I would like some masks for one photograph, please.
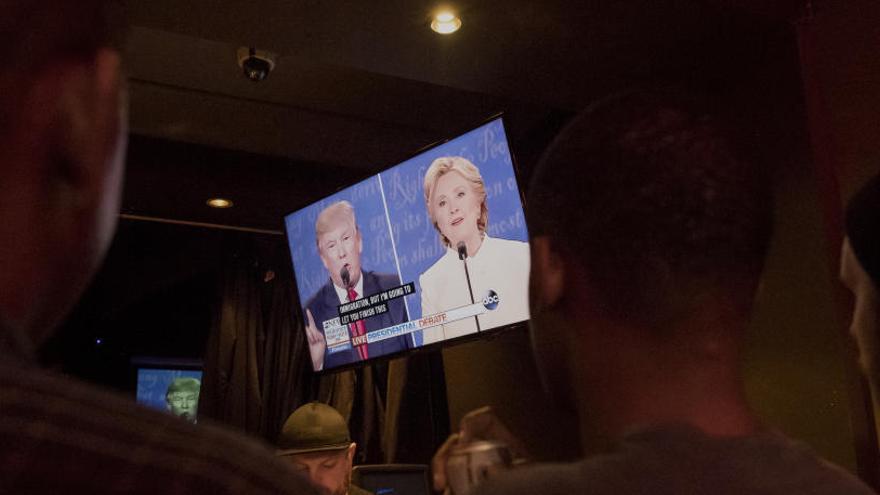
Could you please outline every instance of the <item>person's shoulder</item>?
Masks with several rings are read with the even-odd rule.
[[[621,495],[641,493],[669,493],[663,471],[658,473],[656,465],[647,464],[641,465],[633,459],[615,454],[601,454],[577,461],[565,463],[540,463],[508,471],[478,488],[478,495],[522,495],[536,493],[551,495],[569,495],[573,493],[586,493],[598,495]],[[703,492],[685,492],[689,493],[705,493]]]
[[[507,280],[517,284],[527,284],[531,259],[529,246],[527,242],[492,237],[487,239],[487,249],[484,255],[488,258],[484,261],[489,267],[504,275],[500,280]]]
[[[32,453],[13,467],[0,467],[0,474],[23,479],[31,474],[45,471],[47,459],[66,459],[64,474],[56,470],[59,479],[44,481],[59,486],[67,482],[72,486],[89,487],[117,483],[124,479],[137,485],[131,491],[140,492],[152,483],[151,477],[201,490],[225,493],[311,492],[307,485],[262,443],[204,422],[194,425],[173,416],[141,406],[128,399],[77,381],[35,368],[0,366],[0,397],[15,398],[15,407],[0,407],[0,418],[21,427],[0,432],[0,453],[7,449],[25,449]]]
[[[838,494],[868,495],[873,492],[852,475],[822,459],[807,445],[789,439],[775,431],[760,431],[749,435],[730,437],[714,437],[686,425],[669,425],[631,433],[621,443],[616,452],[588,461],[589,468],[587,478],[610,480],[643,489],[657,484],[657,479],[663,479],[671,486],[689,486],[688,493],[711,493],[716,495],[746,493],[823,495]]]
[[[383,273],[371,271],[364,273],[365,278],[365,282],[369,279],[381,290],[389,289],[397,286],[401,284],[400,278],[397,274],[391,273]]]
[[[497,252],[506,253],[513,256],[529,256],[529,242],[491,237],[487,237],[492,246],[492,250]]]
[[[480,495],[559,494],[582,493],[619,495],[633,493],[684,493],[721,495],[746,493],[824,495],[871,495],[873,491],[849,472],[820,458],[807,446],[774,433],[727,439],[717,439],[686,430],[664,429],[630,436],[613,452],[566,464],[541,464],[507,472],[475,490]]]
[[[420,275],[419,279],[421,283],[435,279],[438,277],[442,277],[442,274],[452,268],[457,260],[457,256],[453,256],[453,251],[447,248],[442,256],[436,260],[433,264]]]
[[[777,432],[769,432],[755,437],[754,441],[758,446],[756,450],[761,450],[768,459],[762,465],[774,467],[777,475],[775,482],[779,489],[776,493],[786,493],[819,494],[866,495],[876,493],[851,473],[819,456],[811,447],[799,441],[793,440]],[[761,462],[761,455],[756,455],[759,462]],[[772,463],[775,459],[779,460],[777,465]]]
[[[334,302],[336,297],[335,291],[329,295],[327,294],[332,290],[331,283],[329,280],[319,288],[305,303],[304,307],[308,308],[313,311],[319,309],[327,304],[328,298],[332,295],[334,299],[329,299]]]
[[[876,492],[871,489],[861,480],[841,467],[824,460],[820,459],[821,469],[826,474],[815,482],[817,483],[809,482],[808,485],[813,486],[816,494],[829,495],[833,494],[856,495],[874,495]],[[812,493],[804,491],[803,493]]]

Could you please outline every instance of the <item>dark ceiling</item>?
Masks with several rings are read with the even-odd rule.
[[[799,13],[799,1],[721,0],[684,1],[650,0],[565,2],[515,0],[447,3],[464,19],[461,31],[444,37],[429,30],[430,15],[441,4],[422,0],[350,1],[187,1],[126,1],[130,30],[126,59],[131,78],[131,142],[124,214],[279,230],[281,215],[381,168],[390,166],[430,143],[446,138],[498,112],[506,112],[511,145],[524,175],[556,130],[578,109],[614,89],[648,82],[675,81],[729,93],[739,86],[756,86],[755,80],[742,84],[753,73],[768,74],[768,67],[791,64],[790,23]],[[277,66],[268,79],[256,84],[243,77],[236,63],[236,50],[243,45],[277,53]],[[235,200],[235,209],[214,212],[205,206],[206,198],[220,195]]]

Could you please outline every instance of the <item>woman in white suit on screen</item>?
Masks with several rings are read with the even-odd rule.
[[[428,316],[471,304],[465,271],[458,249],[462,244],[467,253],[467,264],[474,300],[480,302],[490,289],[498,295],[499,303],[496,309],[478,316],[480,331],[529,319],[527,293],[530,260],[528,243],[489,237],[487,231],[489,214],[484,183],[478,168],[466,158],[450,156],[435,159],[427,170],[424,180],[424,195],[429,216],[446,249],[445,254],[420,276],[422,317]],[[473,317],[426,329],[423,333],[423,343],[427,344],[477,332],[477,326]]]

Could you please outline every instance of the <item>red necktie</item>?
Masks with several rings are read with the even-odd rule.
[[[354,336],[358,336],[365,335],[366,331],[364,320],[359,320],[349,324],[350,333]],[[362,361],[368,359],[368,348],[366,344],[356,346]],[[359,297],[356,291],[352,286],[348,290],[348,297],[350,303],[354,301]]]

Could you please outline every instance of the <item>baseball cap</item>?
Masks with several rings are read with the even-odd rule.
[[[282,456],[305,453],[339,450],[349,447],[352,443],[347,423],[341,414],[330,406],[317,402],[312,402],[298,408],[286,420],[279,437],[277,455]]]

